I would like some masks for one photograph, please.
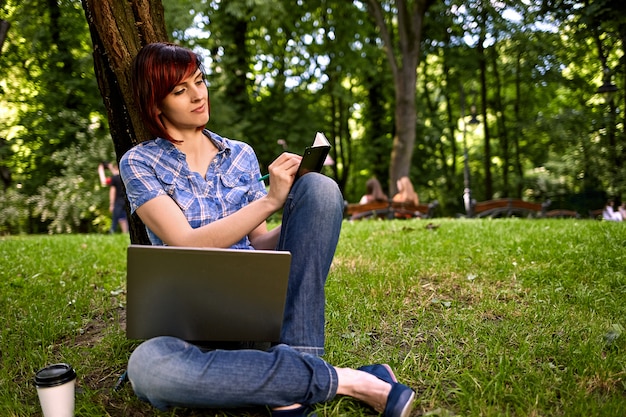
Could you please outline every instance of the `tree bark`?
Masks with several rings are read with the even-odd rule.
[[[521,111],[522,91],[522,82],[521,78],[522,68],[522,54],[521,52],[516,55],[515,87],[514,111],[515,125],[513,138],[515,147],[514,162],[514,170],[516,174],[516,178],[515,191],[518,198],[522,198],[523,188],[523,175],[522,152],[520,148],[520,139],[523,135]]]
[[[94,65],[99,88],[107,111],[110,130],[118,162],[124,153],[136,144],[150,138],[135,105],[131,85],[131,62],[143,45],[150,43],[168,40],[161,0],[81,0],[92,37]],[[136,215],[128,217],[131,242],[139,244],[150,244],[144,226]]]
[[[426,11],[435,0],[395,0],[398,41],[396,45],[392,38],[393,26],[388,27],[380,0],[368,0],[369,10],[380,32],[394,79],[395,93],[395,122],[396,130],[393,141],[389,174],[389,194],[394,195],[397,190],[396,182],[398,178],[409,174],[412,156],[416,137],[416,128],[417,118],[416,109],[417,69],[419,62],[423,21]]]
[[[507,116],[507,110],[503,98],[502,85],[502,81],[498,66],[498,56],[497,43],[499,39],[496,34],[494,37],[496,41],[490,50],[490,63],[493,69],[494,92],[493,101],[497,130],[497,136],[499,140],[500,150],[500,155],[502,159],[501,176],[502,174],[502,197],[512,197],[521,198],[521,195],[511,195],[510,177],[509,177],[511,162],[511,153],[509,147],[509,138]]]
[[[0,19],[0,56],[2,52],[2,48],[7,35],[7,33],[10,27],[10,22]]]
[[[480,33],[477,45],[479,64],[481,99],[481,112],[483,120],[484,142],[484,161],[485,178],[484,186],[485,188],[483,200],[489,200],[493,198],[493,183],[491,167],[491,141],[487,110],[488,110],[487,83],[487,59],[484,46],[487,30],[486,26],[487,18],[485,8],[482,6],[480,16]]]

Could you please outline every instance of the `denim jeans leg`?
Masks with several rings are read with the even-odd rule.
[[[143,400],[162,410],[175,406],[201,408],[226,408],[256,406],[276,407],[299,403],[308,405],[331,400],[337,394],[337,374],[334,368],[317,356],[299,352],[285,345],[274,346],[269,351],[251,350],[226,350],[204,351],[194,345],[177,338],[162,336],[145,341],[132,353],[128,366],[128,376],[136,395]]]
[[[316,173],[308,173],[296,181],[288,197],[284,207],[281,233],[277,249],[290,251],[292,257],[284,320],[280,341],[302,352],[320,355],[324,354],[325,332],[325,283],[334,256],[340,233],[343,213],[343,198],[335,181],[326,176]]]

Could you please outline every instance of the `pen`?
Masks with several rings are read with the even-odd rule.
[[[121,387],[127,380],[128,379],[127,372],[128,371],[124,371],[120,376],[117,381],[113,389],[114,391],[118,391]]]
[[[266,174],[262,176],[257,180],[259,181],[263,181],[269,178],[270,175],[268,174],[270,173]]]

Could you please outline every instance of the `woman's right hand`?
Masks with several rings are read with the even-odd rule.
[[[270,177],[270,185],[267,198],[276,204],[276,210],[282,208],[286,200],[288,194],[294,182],[297,171],[302,157],[292,153],[285,152],[280,155],[269,165],[268,169]]]

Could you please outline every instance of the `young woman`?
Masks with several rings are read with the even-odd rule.
[[[622,215],[619,210],[619,209],[616,210],[614,206],[615,203],[613,199],[609,199],[606,203],[604,208],[602,214],[604,220],[613,221],[621,221],[623,220]]]
[[[397,202],[406,203],[410,203],[416,206],[419,205],[419,199],[418,195],[414,190],[414,188],[410,180],[407,176],[403,176],[396,181],[397,189],[397,193],[393,196],[392,201]]]
[[[408,204],[414,206],[419,205],[419,199],[418,195],[414,190],[413,186],[410,180],[406,175],[397,180],[396,184],[398,192],[391,198],[394,203]],[[396,218],[403,219],[407,219],[415,217],[415,212],[404,208],[396,209],[393,216]]]
[[[366,194],[362,196],[359,202],[361,204],[365,204],[373,202],[382,201],[388,201],[387,197],[384,193],[381,185],[377,178],[373,177],[366,182]]]
[[[397,381],[387,365],[370,365],[357,370],[334,367],[321,359],[324,346],[324,286],[339,236],[342,218],[343,200],[335,182],[321,174],[310,173],[293,182],[301,157],[290,153],[282,153],[268,168],[271,186],[268,193],[260,180],[259,165],[253,150],[244,143],[227,139],[205,129],[208,122],[210,105],[200,58],[190,50],[168,43],[155,43],[143,47],[134,61],[132,75],[137,103],[145,123],[156,139],[139,144],[122,157],[120,167],[131,208],[142,219],[152,243],[158,245],[236,248],[244,250],[271,249],[291,251],[292,261],[281,343],[266,350],[208,350],[173,337],[159,337],[145,341],[132,353],[128,366],[128,375],[136,395],[161,409],[176,406],[213,408],[269,406],[273,416],[308,416],[313,404],[330,400],[337,395],[348,395],[363,401],[387,417],[405,417],[409,415],[414,396],[413,390]],[[283,224],[269,232],[264,219],[282,208]]]

